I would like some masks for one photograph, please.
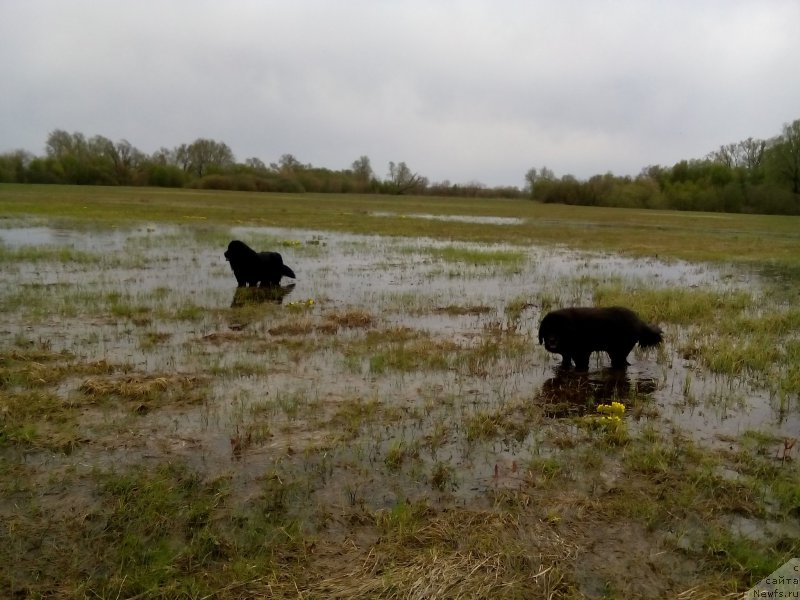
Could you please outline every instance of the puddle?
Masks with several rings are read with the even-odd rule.
[[[131,237],[142,237],[154,235],[162,235],[177,229],[160,225],[143,225],[128,229],[109,229],[99,230],[89,229],[81,230],[62,228],[54,228],[42,226],[0,228],[0,245],[5,245],[11,248],[22,248],[28,246],[53,246],[73,248],[88,251],[111,250],[120,250]]]
[[[526,221],[520,218],[514,217],[480,216],[464,215],[446,215],[424,214],[401,214],[389,212],[378,212],[369,213],[374,217],[399,218],[410,218],[432,220],[448,222],[456,222],[482,224],[501,225],[517,225],[522,224]]]
[[[643,260],[553,248],[460,244],[424,239],[397,239],[300,230],[240,227],[198,235],[192,228],[143,226],[130,230],[76,230],[27,227],[0,229],[0,241],[11,250],[40,246],[66,247],[96,255],[95,262],[20,259],[2,278],[0,333],[7,347],[20,337],[73,353],[81,361],[107,360],[152,375],[172,373],[209,376],[212,382],[202,402],[158,409],[132,417],[130,411],[94,416],[93,429],[115,429],[118,418],[125,422],[125,448],[81,446],[68,458],[78,463],[104,465],[177,455],[210,475],[229,473],[238,481],[254,481],[267,470],[300,462],[327,482],[318,492],[344,502],[348,494],[382,507],[430,489],[429,475],[442,460],[456,467],[452,493],[466,501],[497,483],[497,471],[542,451],[535,432],[519,437],[512,430],[488,442],[469,440],[470,428],[482,417],[533,402],[545,405],[547,415],[556,420],[585,414],[589,403],[636,397],[647,404],[640,419],[666,429],[674,425],[702,444],[718,444],[720,437],[754,429],[792,438],[800,435],[800,417],[795,407],[782,412],[766,391],[710,375],[674,353],[659,365],[655,352],[631,355],[631,366],[621,378],[594,362],[587,376],[558,372],[558,359],[535,344],[542,297],[562,305],[591,303],[590,279],[621,279],[646,286],[700,286],[710,289],[758,288],[757,276],[678,261]],[[238,290],[223,253],[229,239],[243,239],[259,250],[278,250],[297,276],[278,291]],[[342,465],[367,464],[384,471],[390,453],[416,468],[408,480],[395,474],[367,479]],[[435,250],[449,247],[490,255],[482,264],[443,259]],[[486,359],[479,353],[521,339],[513,352]],[[429,362],[403,371],[391,365],[421,357]],[[66,382],[59,393],[76,395],[81,379]],[[491,253],[521,253],[522,259],[507,264]],[[512,302],[523,305],[518,321],[508,316]],[[401,355],[407,345],[416,348],[409,356]],[[335,469],[339,483],[328,485]],[[352,440],[340,442],[352,427]],[[385,334],[370,342],[370,332]],[[684,391],[691,380],[691,398]]]

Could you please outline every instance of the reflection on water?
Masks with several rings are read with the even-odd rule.
[[[647,378],[631,378],[626,370],[608,368],[586,373],[560,367],[555,368],[556,375],[544,381],[535,399],[544,406],[546,414],[551,417],[560,418],[594,413],[596,405],[613,401],[619,401],[625,404],[628,397],[639,400],[644,396],[652,396],[658,386],[655,379]]]
[[[23,227],[25,228],[0,229],[0,242],[11,247],[17,247],[25,245],[36,245],[55,244],[59,236],[59,232],[64,232],[66,235],[67,230],[52,229],[47,227]]]
[[[28,246],[51,246],[66,247],[89,251],[121,249],[131,237],[152,236],[158,236],[175,230],[174,227],[159,225],[144,225],[126,229],[117,228],[109,229],[78,229],[46,227],[42,226],[0,228],[0,244],[13,248],[20,248]]]
[[[705,289],[759,288],[758,277],[712,266],[573,251],[561,248],[456,243],[422,238],[389,238],[303,230],[239,227],[224,232],[218,239],[270,240],[253,245],[262,250],[279,250],[298,275],[294,284],[277,288],[239,288],[223,255],[226,243],[194,235],[189,228],[141,226],[128,230],[78,230],[32,227],[0,229],[0,242],[14,249],[43,244],[101,253],[104,261],[69,264],[50,259],[34,263],[21,258],[4,275],[6,297],[21,295],[15,306],[0,317],[0,328],[10,340],[24,325],[26,338],[47,340],[55,352],[65,349],[88,360],[106,360],[147,372],[224,372],[234,364],[241,375],[220,377],[205,408],[185,407],[168,421],[173,441],[192,440],[185,453],[206,466],[229,462],[236,410],[249,415],[274,399],[283,399],[270,416],[271,436],[240,456],[257,473],[272,456],[308,438],[310,445],[321,433],[295,426],[303,418],[287,414],[299,390],[320,402],[302,415],[334,410],[341,398],[374,399],[399,411],[435,410],[446,423],[471,411],[495,411],[511,398],[531,399],[556,418],[579,415],[601,402],[639,398],[662,427],[675,426],[701,442],[715,444],[721,435],[738,435],[748,429],[766,429],[778,436],[799,437],[799,411],[782,412],[767,392],[713,377],[679,355],[676,342],[667,341],[666,358],[659,365],[655,352],[631,356],[632,366],[620,373],[606,370],[607,357],[601,356],[586,375],[552,370],[557,360],[535,342],[544,297],[552,304],[591,303],[594,281],[617,277],[634,287],[699,286]],[[369,357],[343,356],[337,346],[365,333],[349,324],[363,318],[377,329],[419,331],[469,352],[483,343],[490,350],[495,336],[517,336],[529,344],[515,356],[501,356],[488,368],[477,360],[471,371],[457,362],[447,371],[422,369],[395,375],[374,369]],[[446,246],[492,251],[509,249],[526,254],[512,269],[442,260],[429,250]],[[20,319],[27,297],[40,298],[42,286],[51,286],[57,302],[45,306],[29,323]],[[281,305],[287,294],[314,300],[313,307],[297,316]],[[245,336],[261,340],[269,359],[241,350]],[[387,355],[388,340],[374,343],[373,353]],[[385,431],[375,431],[376,444],[389,444]],[[462,468],[475,470],[481,466],[473,456]],[[441,452],[457,451],[458,442],[451,440]],[[290,362],[277,370],[271,365],[276,359]],[[276,336],[273,331],[314,331]],[[391,436],[412,435],[392,429]],[[285,319],[291,327],[277,327]],[[685,392],[691,380],[692,396]]]
[[[463,215],[447,215],[425,214],[400,214],[388,212],[375,211],[370,216],[381,217],[406,218],[411,218],[442,221],[449,222],[457,222],[481,224],[502,225],[516,225],[525,223],[524,219],[513,217],[481,216]]]

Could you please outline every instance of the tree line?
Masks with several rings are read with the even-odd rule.
[[[525,174],[526,188],[532,198],[542,202],[587,205],[724,212],[741,212],[775,214],[800,214],[800,119],[783,126],[782,133],[766,141],[752,138],[722,146],[701,159],[682,160],[670,167],[654,165],[644,167],[637,177],[619,177],[609,173],[580,181],[569,175],[558,177],[548,168],[532,168]]]
[[[525,198],[548,203],[729,212],[800,214],[800,119],[784,126],[780,134],[768,140],[749,139],[724,145],[701,159],[682,160],[670,167],[654,165],[645,167],[636,177],[603,174],[582,181],[570,175],[557,176],[548,167],[530,168],[524,176],[525,186],[488,187],[476,181],[458,184],[445,181],[433,183],[403,162],[390,162],[385,177],[377,176],[367,155],[356,158],[348,169],[334,170],[303,163],[290,153],[268,165],[254,156],[239,163],[226,143],[203,138],[169,149],[163,147],[151,154],[144,153],[125,140],[115,142],[101,135],[90,137],[58,129],[48,134],[43,157],[21,150],[0,154],[0,183],[26,183],[179,187],[240,191],[405,194],[497,198]]]

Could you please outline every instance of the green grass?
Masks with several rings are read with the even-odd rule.
[[[152,593],[209,592],[198,580],[181,578],[180,563],[203,565],[225,558],[227,551],[225,540],[213,531],[211,522],[212,512],[224,500],[224,488],[219,485],[204,485],[197,476],[172,467],[163,467],[152,473],[145,471],[108,475],[100,488],[110,509],[104,535],[115,542],[115,553],[102,559],[104,563],[109,563],[128,575],[128,579],[119,583],[129,594]]]
[[[418,456],[418,450],[415,445],[410,445],[401,440],[395,440],[391,442],[384,458],[384,463],[390,471],[396,471],[400,469],[407,460],[413,459]]]
[[[457,490],[459,485],[455,468],[447,462],[437,461],[431,470],[429,479],[432,487],[440,492]]]
[[[623,305],[633,309],[649,321],[682,325],[711,322],[729,327],[730,322],[741,315],[742,311],[751,308],[756,302],[752,294],[743,290],[722,291],[675,287],[659,288],[631,287],[621,283],[612,284],[607,281],[594,287],[594,303],[600,306]]]
[[[438,248],[426,248],[425,252],[435,259],[448,263],[465,264],[470,266],[499,268],[504,270],[513,272],[519,270],[527,260],[526,254],[522,251],[506,250],[488,250],[450,246]]]
[[[683,357],[696,359],[711,372],[733,377],[748,378],[768,387],[774,392],[793,394],[798,390],[798,361],[800,346],[792,333],[800,329],[800,311],[794,306],[780,303],[779,297],[773,299],[777,304],[765,303],[762,296],[746,290],[715,291],[695,288],[654,288],[632,287],[622,282],[603,282],[594,287],[594,302],[599,305],[625,305],[637,311],[647,320],[662,325],[670,324],[692,328],[681,349]]]
[[[39,246],[33,245],[10,249],[0,243],[0,264],[7,264],[24,262],[41,263],[55,261],[65,264],[75,264],[91,266],[101,263],[103,259],[103,255],[57,246]]]

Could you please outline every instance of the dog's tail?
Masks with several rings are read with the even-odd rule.
[[[659,345],[663,340],[663,331],[657,326],[644,323],[640,329],[639,336],[639,345],[644,348]]]
[[[284,264],[281,267],[281,272],[282,276],[290,277],[291,278],[296,279],[295,273],[294,272],[291,268]]]

